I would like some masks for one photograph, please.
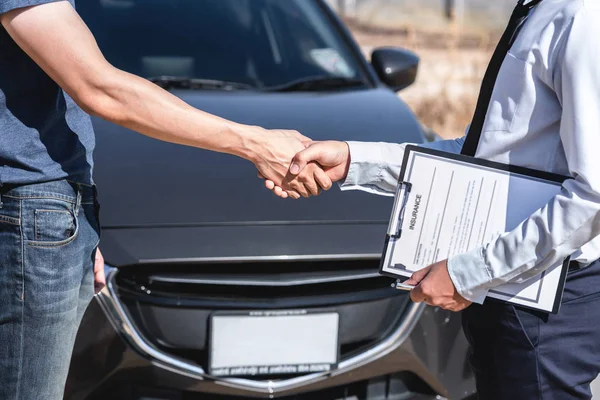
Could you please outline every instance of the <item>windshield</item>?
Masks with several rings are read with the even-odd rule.
[[[106,58],[116,67],[146,78],[167,77],[181,77],[240,83],[256,88],[276,87],[311,77],[325,77],[355,79],[363,79],[359,67],[345,44],[317,3],[311,0],[82,0],[77,3],[77,9],[92,31]]]

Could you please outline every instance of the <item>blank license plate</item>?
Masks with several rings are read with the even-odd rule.
[[[214,376],[272,375],[306,373],[328,371],[338,363],[339,349],[338,345],[339,315],[334,312],[312,313],[301,311],[264,311],[239,314],[214,314],[211,319],[209,366],[209,373]]]

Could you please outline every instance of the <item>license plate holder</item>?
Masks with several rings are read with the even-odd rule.
[[[298,374],[329,371],[336,367],[339,360],[339,312],[324,310],[317,311],[310,310],[264,310],[245,312],[218,312],[211,315],[209,327],[209,375],[222,377],[233,376],[259,376]]]

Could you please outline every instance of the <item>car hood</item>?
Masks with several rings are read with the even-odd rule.
[[[94,119],[97,141],[94,176],[100,192],[101,222],[108,242],[116,235],[122,235],[126,232],[138,232],[125,235],[131,241],[139,240],[142,231],[163,235],[173,229],[185,229],[182,238],[202,233],[198,238],[213,249],[221,241],[209,233],[219,228],[251,234],[250,230],[241,230],[235,227],[276,226],[280,228],[268,230],[271,243],[276,240],[286,243],[290,241],[282,227],[287,225],[336,226],[350,225],[359,228],[367,224],[385,225],[391,208],[391,198],[356,191],[343,193],[336,187],[316,198],[296,200],[281,200],[265,189],[250,162],[232,156],[156,141],[99,119]],[[284,93],[177,91],[173,93],[195,107],[237,122],[270,128],[295,129],[315,140],[341,140],[421,143],[423,139],[418,123],[406,105],[391,91],[381,88],[330,93]],[[263,254],[267,250],[254,247],[253,252]],[[132,247],[124,244],[125,238],[120,238],[121,246]],[[161,247],[173,250],[173,245]],[[305,248],[302,252],[314,252]],[[163,257],[157,254],[149,258]],[[133,256],[139,261],[140,254]]]
[[[389,201],[375,196],[358,193],[341,193],[337,187],[317,198],[295,201],[278,199],[265,189],[257,177],[255,168],[250,162],[231,156],[162,142],[142,136],[97,118],[94,122],[97,138],[95,180],[99,188],[104,226],[207,223],[252,221],[379,220],[387,217]],[[390,90],[378,89],[330,94],[279,94],[203,92],[176,92],[179,97],[198,108],[238,122],[273,128],[296,129],[315,140],[346,140],[400,142],[422,142],[421,134],[416,121],[405,105]]]

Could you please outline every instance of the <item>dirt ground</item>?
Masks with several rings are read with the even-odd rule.
[[[373,27],[363,26],[352,21],[347,21],[352,33],[368,58],[375,47],[386,46],[398,46],[414,51],[421,59],[416,83],[399,93],[400,97],[406,101],[423,123],[444,138],[452,138],[462,136],[467,125],[470,121],[474,110],[481,81],[496,41],[495,35],[468,36],[449,30],[445,32],[422,32],[403,29],[394,30],[389,28],[384,30]]]

